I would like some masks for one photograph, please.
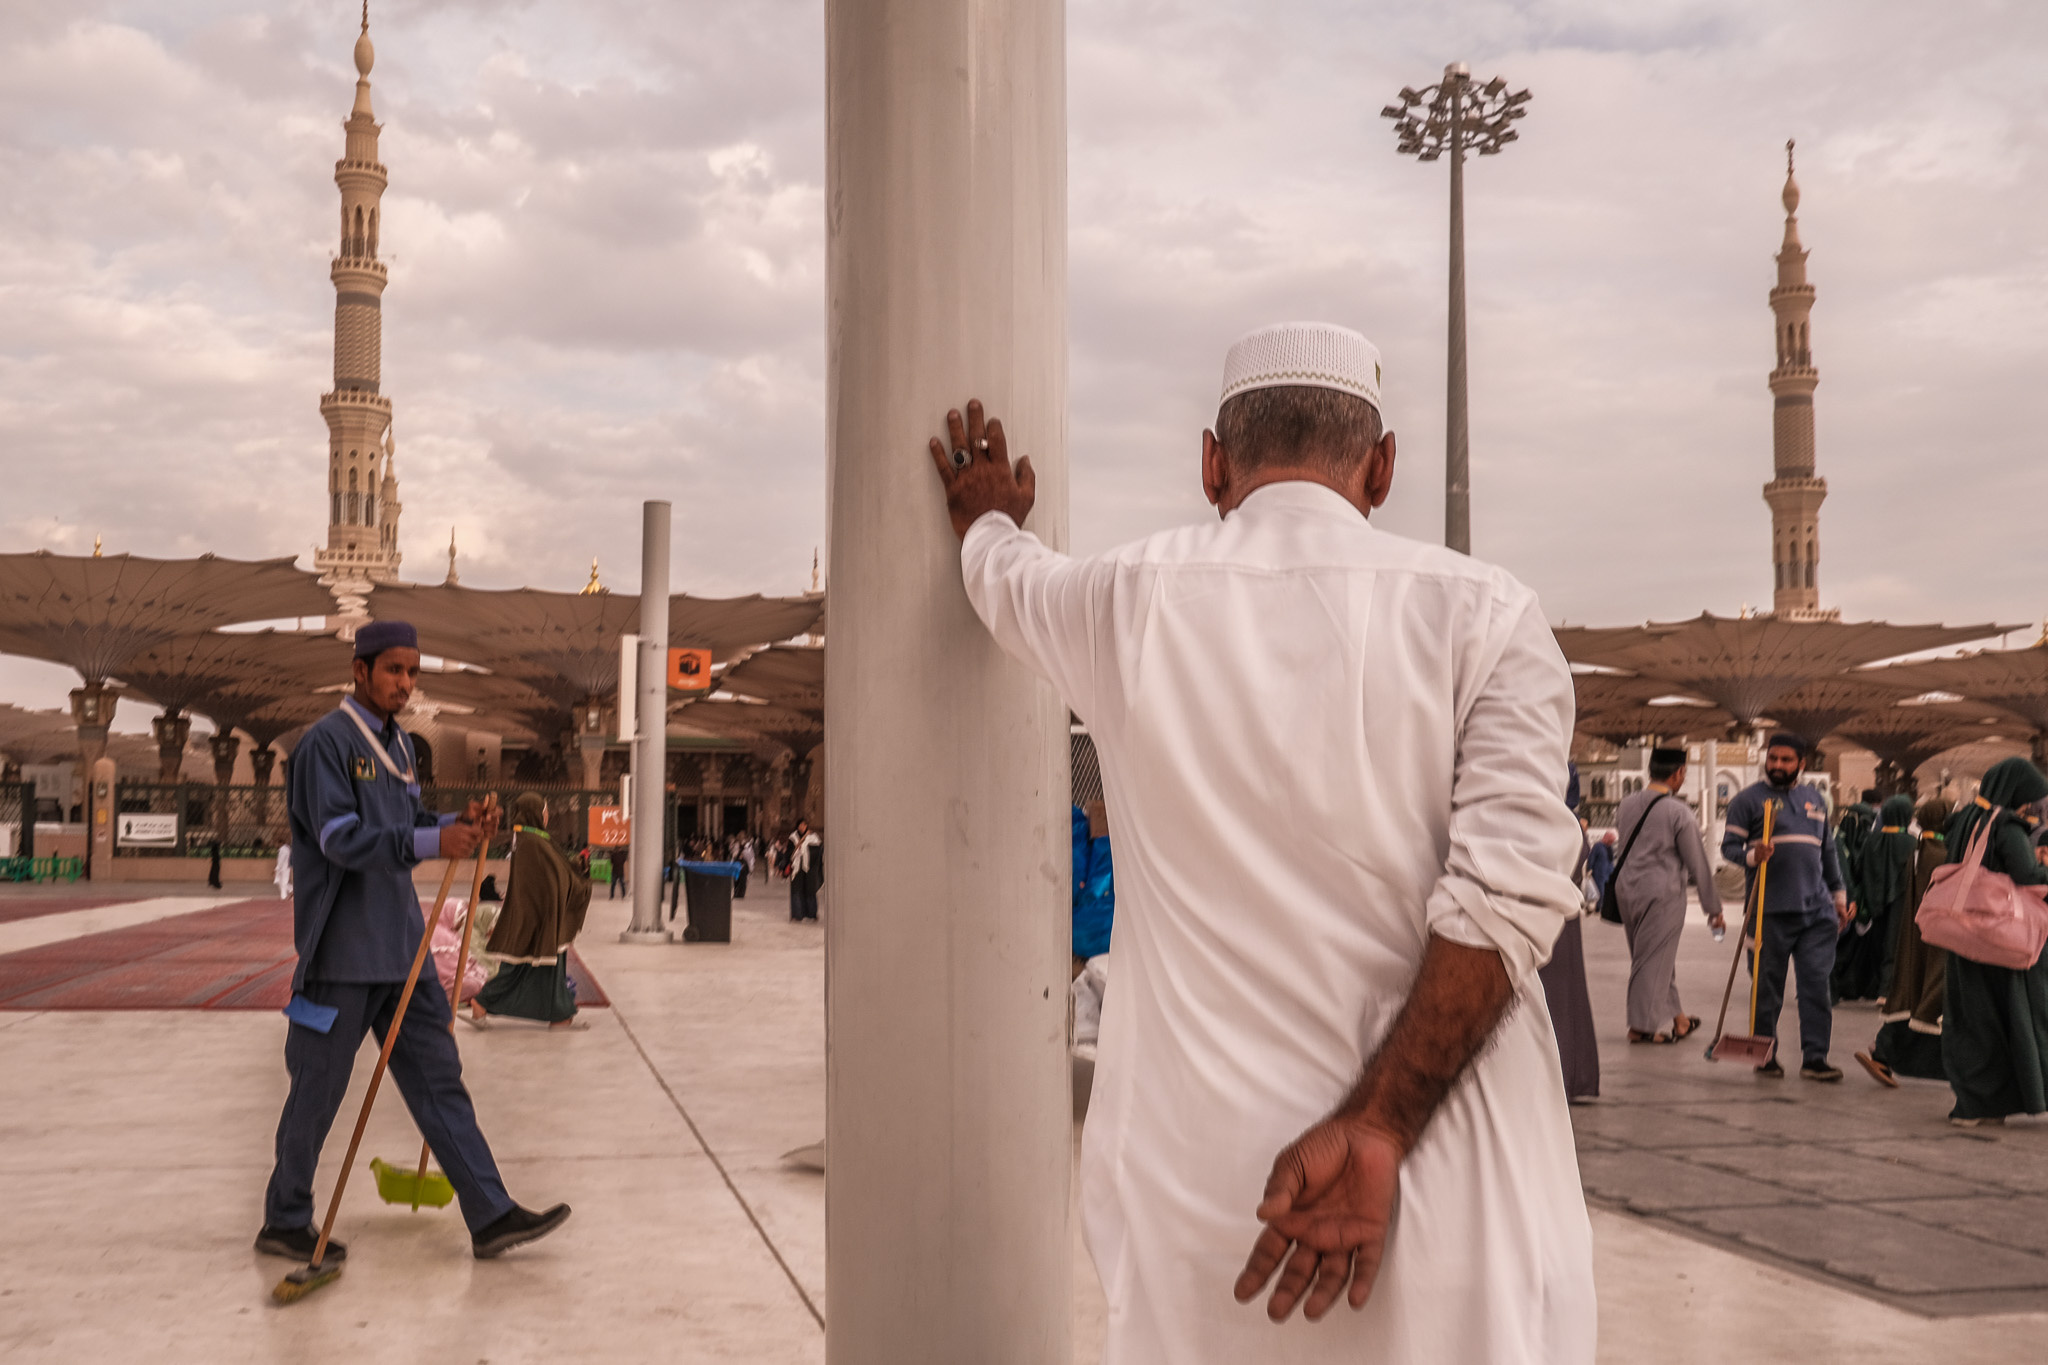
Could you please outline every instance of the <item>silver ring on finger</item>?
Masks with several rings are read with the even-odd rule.
[[[990,443],[985,437],[977,442],[977,448],[981,453],[986,454],[990,448]]]
[[[951,463],[956,470],[964,469],[970,461],[970,454],[965,448],[951,450],[950,456]]]

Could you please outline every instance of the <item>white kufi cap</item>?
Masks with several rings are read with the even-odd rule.
[[[1286,386],[1324,387],[1358,397],[1381,410],[1381,359],[1379,350],[1359,332],[1335,324],[1316,322],[1292,322],[1263,327],[1241,337],[1227,352],[1220,403],[1249,390]]]

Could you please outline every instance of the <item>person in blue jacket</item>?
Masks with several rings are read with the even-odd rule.
[[[405,622],[374,622],[357,631],[353,664],[354,695],[308,729],[291,756],[288,779],[296,958],[284,1059],[292,1084],[279,1122],[257,1251],[309,1261],[318,1236],[312,1224],[314,1175],[320,1151],[345,1095],[357,1053],[367,1032],[383,1041],[426,926],[411,876],[420,861],[467,858],[489,843],[497,815],[473,801],[461,816],[435,816],[422,806],[411,739],[394,719],[411,698],[420,666],[417,633]],[[538,1213],[519,1206],[507,1193],[461,1077],[449,1003],[435,971],[420,978],[391,1056],[389,1074],[457,1194],[477,1259],[487,1259],[552,1232],[570,1215],[564,1203]],[[346,1247],[330,1240],[327,1259],[345,1259]]]
[[[1797,736],[1782,732],[1771,737],[1766,750],[1763,780],[1743,790],[1730,802],[1721,854],[1725,861],[1746,867],[1748,885],[1753,891],[1758,869],[1768,864],[1764,904],[1759,908],[1761,973],[1757,991],[1756,1033],[1775,1038],[1789,964],[1797,979],[1803,1078],[1826,1082],[1840,1081],[1843,1073],[1828,1062],[1832,1024],[1831,976],[1837,939],[1851,917],[1826,801],[1816,787],[1799,781],[1807,748]],[[1775,1055],[1757,1071],[1768,1078],[1782,1078],[1784,1071]],[[1771,840],[1762,838],[1766,806],[1775,808]]]

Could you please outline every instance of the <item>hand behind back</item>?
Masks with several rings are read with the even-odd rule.
[[[1280,1274],[1268,1304],[1269,1318],[1283,1321],[1306,1294],[1305,1315],[1319,1321],[1349,1286],[1348,1301],[1355,1310],[1367,1302],[1381,1264],[1397,1198],[1401,1147],[1392,1137],[1347,1118],[1326,1119],[1307,1130],[1277,1157],[1257,1215],[1266,1225],[1234,1287],[1239,1302],[1251,1302],[1279,1269]]]

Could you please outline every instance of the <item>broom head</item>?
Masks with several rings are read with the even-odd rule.
[[[272,1291],[272,1299],[279,1304],[292,1303],[339,1278],[345,1264],[337,1258],[316,1266],[311,1264],[299,1267],[286,1275]]]

